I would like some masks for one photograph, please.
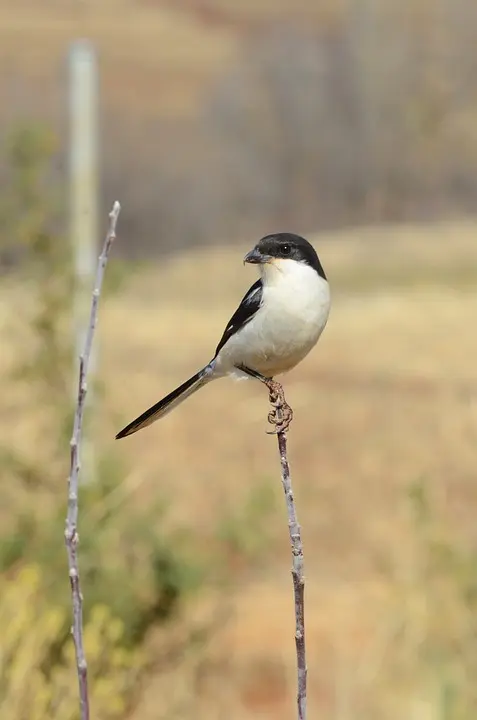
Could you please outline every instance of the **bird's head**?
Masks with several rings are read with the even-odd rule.
[[[312,245],[304,238],[298,235],[290,233],[275,233],[263,237],[245,257],[243,262],[260,265],[282,263],[288,261],[293,262],[297,262],[308,265],[317,271],[320,276],[326,279],[324,272],[317,254]]]

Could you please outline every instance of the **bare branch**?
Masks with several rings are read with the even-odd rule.
[[[80,449],[87,384],[87,377],[93,339],[97,320],[98,304],[106,265],[110,249],[116,237],[116,227],[120,209],[120,202],[115,202],[109,217],[109,226],[98,263],[92,298],[90,317],[83,351],[79,359],[79,376],[77,400],[72,438],[70,442],[70,472],[68,480],[68,505],[66,521],[65,540],[67,550],[72,601],[73,615],[72,634],[74,639],[80,701],[80,720],[90,720],[89,705],[87,667],[83,641],[83,620],[82,616],[83,600],[80,585],[77,551],[79,540],[77,529],[78,519],[78,491],[80,467]]]
[[[307,675],[305,637],[304,595],[304,557],[300,526],[298,522],[293,493],[287,453],[287,442],[286,433],[293,416],[290,406],[286,402],[283,388],[279,382],[267,380],[266,384],[269,390],[270,400],[273,409],[268,418],[276,427],[281,467],[281,478],[286,500],[288,519],[288,524],[292,553],[292,570],[295,610],[295,638],[297,662],[297,698],[298,720],[306,720],[307,684]]]

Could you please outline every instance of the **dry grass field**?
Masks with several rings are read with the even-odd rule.
[[[314,238],[333,287],[333,306],[329,324],[318,347],[302,366],[285,379],[287,398],[296,411],[288,445],[305,545],[311,718],[435,718],[437,704],[418,650],[436,631],[452,644],[467,616],[446,582],[437,592],[421,574],[426,547],[410,516],[409,487],[424,480],[431,489],[436,526],[458,546],[469,547],[476,541],[477,486],[475,482],[477,423],[476,387],[477,247],[474,223],[362,230]],[[120,427],[208,360],[223,326],[254,274],[240,265],[244,248],[190,253],[132,274],[119,294],[102,303],[98,336],[106,400],[97,424],[98,442],[125,460],[131,469],[122,489],[131,502],[145,502],[164,492],[172,500],[168,523],[185,525],[194,531],[203,548],[214,541],[211,530],[261,482],[269,487],[275,501],[264,519],[267,546],[264,558],[238,572],[236,585],[224,601],[227,619],[207,649],[206,669],[196,670],[205,657],[187,659],[165,677],[153,676],[143,690],[135,720],[161,717],[246,719],[254,717],[284,719],[293,716],[294,676],[293,612],[286,522],[275,439],[266,435],[267,396],[260,385],[223,380],[207,387],[159,424],[116,444],[112,437]],[[41,413],[24,398],[11,396],[3,374],[0,426],[4,441],[40,449],[42,441]],[[1,332],[9,331],[28,296],[5,286],[0,295]],[[205,598],[189,610],[192,617],[216,608],[215,598]],[[3,344],[1,373],[15,361],[15,346]],[[456,645],[459,672],[464,673],[465,651]]]

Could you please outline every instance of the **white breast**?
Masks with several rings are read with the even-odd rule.
[[[261,266],[263,285],[263,299],[262,306],[253,319],[240,331],[227,342],[220,354],[225,356],[221,358],[223,365],[237,364],[241,363],[269,377],[277,375],[291,369],[303,359],[315,345],[327,322],[330,306],[330,295],[328,282],[319,276],[316,271],[306,264],[291,260],[279,259]]]

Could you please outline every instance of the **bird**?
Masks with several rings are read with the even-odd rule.
[[[260,277],[248,290],[226,326],[212,359],[203,368],[126,426],[116,435],[116,439],[124,438],[148,426],[164,416],[193,394],[212,381],[227,376],[237,379],[253,378],[261,381],[268,387],[272,404],[276,406],[281,399],[281,417],[277,417],[276,409],[269,413],[269,421],[276,425],[276,432],[286,430],[292,417],[291,409],[285,401],[279,383],[273,378],[291,370],[303,360],[317,343],[327,323],[330,310],[330,291],[329,284],[316,250],[305,238],[293,233],[281,232],[263,236],[242,261],[259,266]]]

